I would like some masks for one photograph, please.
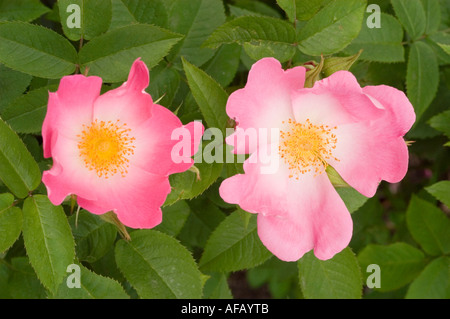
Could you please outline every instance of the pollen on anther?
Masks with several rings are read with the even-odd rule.
[[[280,132],[281,142],[279,148],[280,157],[286,162],[291,172],[290,178],[294,177],[297,179],[303,174],[314,171],[315,176],[322,174],[328,165],[328,161],[331,159],[338,161],[332,154],[332,150],[336,148],[337,139],[336,135],[331,132],[338,127],[331,128],[326,125],[318,125],[314,124],[308,119],[303,124],[290,119],[288,121],[288,130]]]
[[[78,146],[79,154],[88,170],[95,171],[98,177],[102,177],[107,179],[119,173],[123,177],[127,176],[129,164],[129,157],[133,155],[135,147],[134,144],[135,138],[130,135],[131,129],[128,128],[126,123],[121,124],[119,119],[115,122],[109,121],[102,121],[94,120],[91,124],[82,126],[81,134],[76,135],[79,139]]]

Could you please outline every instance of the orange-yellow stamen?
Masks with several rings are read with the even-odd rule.
[[[290,170],[290,177],[295,177],[297,180],[301,174],[307,173],[313,171],[316,176],[324,172],[328,165],[328,160],[333,159],[339,161],[332,154],[332,150],[336,148],[337,138],[333,132],[337,127],[332,128],[326,125],[318,125],[312,124],[308,118],[305,123],[299,123],[290,119],[287,122],[288,130],[280,133],[281,140],[279,148],[280,155],[288,165]]]
[[[118,119],[115,123],[111,121],[106,122],[95,120],[89,126],[83,125],[83,130],[78,136],[79,140],[78,147],[80,156],[89,170],[95,170],[97,175],[100,177],[108,178],[118,173],[125,177],[128,172],[129,162],[129,157],[134,154],[134,145],[135,138],[130,136],[131,129],[127,128],[126,122],[122,125]]]

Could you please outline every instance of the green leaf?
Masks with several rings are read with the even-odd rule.
[[[436,32],[432,34],[425,39],[426,42],[431,45],[435,52],[438,58],[439,63],[445,65],[450,63],[450,33],[443,31],[439,31],[441,32]]]
[[[76,244],[76,252],[77,258],[81,261],[92,263],[104,256],[113,246],[117,235],[117,231],[115,226],[102,220],[101,218],[82,209],[78,214],[78,218],[76,215],[72,215],[69,219],[69,221]]]
[[[375,244],[384,244],[390,242],[391,238],[390,230],[386,226],[384,218],[384,209],[378,197],[372,197],[366,201],[366,203],[353,213],[352,217],[353,221],[353,233],[350,245],[355,252],[358,252],[370,243]]]
[[[409,204],[406,215],[408,228],[413,237],[421,246],[425,252],[433,256],[436,256],[450,253],[450,219],[439,209],[434,205],[413,195]]]
[[[123,285],[127,292],[129,294],[134,296],[136,293],[130,291],[130,285],[127,283],[125,278],[117,266],[115,258],[115,245],[106,255],[99,260],[93,263],[89,264],[89,269],[96,273],[106,277],[111,278],[119,282]]]
[[[185,73],[192,93],[209,128],[219,128],[225,135],[225,129],[228,121],[228,117],[225,110],[228,97],[228,95],[220,85],[212,78],[202,70],[187,61],[183,58],[182,60]]]
[[[282,16],[277,8],[270,4],[266,3],[262,1],[254,0],[233,0],[233,5],[228,5],[230,12],[230,16],[253,15],[268,16],[278,18],[282,18]]]
[[[116,261],[119,268],[137,292],[141,298],[157,298],[162,299],[185,298],[201,298],[202,294],[202,281],[201,274],[192,256],[186,248],[173,238],[162,233],[152,230],[139,230],[131,232],[131,241],[120,240],[116,245]]]
[[[311,0],[307,1],[299,0],[277,0],[277,4],[285,11],[290,21],[294,22],[296,20],[308,20],[312,18],[319,10],[323,4],[324,0]]]
[[[307,70],[305,78],[305,82],[304,87],[307,88],[311,88],[313,87],[315,82],[319,80],[320,80],[320,76],[323,68],[324,62],[323,56],[321,56],[321,60],[319,64],[317,65],[312,69]]]
[[[61,23],[61,21],[59,13],[59,7],[57,2],[53,4],[53,5],[50,12],[47,13],[44,18],[50,21],[58,23]]]
[[[441,113],[433,117],[429,120],[430,126],[439,131],[443,132],[446,136],[450,138],[450,110]]]
[[[73,262],[75,251],[74,242],[67,219],[61,206],[53,206],[47,197],[42,195],[36,195],[26,199],[23,208],[24,221],[23,228],[23,235],[26,249],[32,265],[38,277],[45,287],[53,293],[55,292],[65,276],[67,267]]]
[[[304,27],[300,29],[299,36],[300,43],[299,48],[302,52],[308,55],[318,56],[322,54],[326,55],[338,52],[343,49],[353,41],[358,35],[361,29],[365,9],[367,2],[364,0],[351,0],[345,1],[333,0],[313,17]]]
[[[328,177],[330,181],[335,188],[346,187],[350,187],[350,186],[339,174],[332,166],[327,166],[326,171]]]
[[[423,139],[436,137],[442,134],[437,130],[430,126],[431,120],[435,115],[448,109],[447,106],[447,102],[450,98],[450,91],[445,83],[445,81],[441,81],[439,85],[438,92],[435,98],[430,105],[423,114],[420,119],[413,127],[407,135],[408,139]],[[443,118],[442,129],[445,129],[446,124],[445,122],[445,118]]]
[[[50,11],[50,9],[44,5],[38,0],[13,0],[15,1],[7,0],[0,0],[0,21],[4,20],[29,22],[34,20],[38,18],[44,14]]]
[[[13,206],[14,198],[13,194],[6,193],[4,194],[0,194],[0,253],[6,251],[18,238],[22,230],[23,217],[20,208]]]
[[[98,0],[94,1],[88,0],[58,0],[60,18],[64,33],[71,41],[77,41],[81,38],[89,40],[107,31],[110,25],[112,16],[112,7],[111,0]],[[79,27],[73,25],[76,20],[76,16],[79,12]],[[71,8],[70,5],[75,5],[79,7],[79,11]]]
[[[219,190],[222,180],[219,180],[210,187],[203,195],[211,201],[216,206],[220,208],[228,209],[232,209],[236,208],[236,205],[225,202],[221,196]],[[225,166],[223,171],[221,177],[226,178],[226,174],[224,174],[226,170]],[[250,218],[249,214],[245,214],[245,216],[249,216]],[[234,174],[238,174],[237,172]]]
[[[165,28],[167,28],[168,20],[168,15],[164,1],[165,0],[154,0],[150,1],[146,0],[122,0],[123,4],[127,9],[130,15],[139,23],[152,24]]]
[[[229,16],[232,17],[250,16],[265,16],[265,14],[260,13],[253,11],[240,7],[234,5],[228,4],[227,6],[229,10]]]
[[[327,77],[334,73],[338,71],[344,70],[348,71],[360,56],[362,52],[362,49],[355,54],[351,56],[345,57],[334,57],[326,58],[324,61],[324,65],[322,71],[324,73],[325,77]]]
[[[69,41],[60,35],[53,31],[44,27],[20,22],[8,22],[0,24],[0,41],[2,44],[0,47],[0,62],[15,70],[35,76],[39,77],[55,79],[72,73],[75,71],[77,60],[77,53],[75,49]]]
[[[295,48],[289,46],[281,45],[277,43],[269,42],[258,42],[254,43],[252,42],[248,42],[243,44],[244,50],[249,56],[255,60],[259,60],[266,57],[274,57],[281,62],[286,62],[294,56],[295,52]]]
[[[440,5],[441,9],[441,19],[442,19],[441,23],[441,27],[444,26],[449,26],[450,24],[450,4],[445,0],[439,0]]]
[[[178,90],[180,82],[180,73],[172,67],[161,63],[155,67],[150,70],[150,74],[151,84],[146,90],[152,97],[155,101],[159,100],[158,104],[165,106],[169,109],[172,105],[172,102]]]
[[[154,229],[165,233],[173,237],[177,237],[180,232],[185,224],[187,219],[190,214],[190,208],[186,201],[181,200],[177,202],[172,205],[168,206],[162,208],[163,216],[163,220],[161,224],[157,225]]]
[[[48,159],[44,159],[42,150],[42,146],[39,141],[41,137],[37,137],[32,135],[22,135],[22,140],[26,147],[29,151],[35,160],[37,162],[42,164],[42,162],[47,162],[48,164],[49,160]]]
[[[5,109],[2,115],[5,122],[10,125],[13,130],[19,133],[26,133],[39,134],[41,131],[43,122],[46,114],[49,94],[49,91],[54,91],[57,89],[57,85],[51,85],[49,86],[30,91],[26,94],[18,98]]]
[[[201,248],[205,247],[206,241],[214,230],[226,217],[224,213],[208,199],[202,196],[189,201],[190,213],[178,237],[188,248],[193,248],[197,247]]]
[[[220,47],[217,51],[214,57],[203,66],[204,71],[217,81],[221,87],[227,87],[232,81],[237,73],[240,61],[241,46],[237,44],[225,44]]]
[[[364,277],[364,282],[371,273],[366,271],[367,267],[372,264],[377,264],[380,268],[380,288],[374,288],[374,289],[385,292],[401,288],[413,280],[422,270],[426,263],[425,257],[422,251],[419,250],[408,244],[399,242],[387,246],[381,245],[368,245],[359,253],[358,258]]]
[[[133,24],[138,22],[136,20],[127,7],[122,1],[123,0],[111,0],[112,4],[112,16],[109,30],[112,30],[121,27]]]
[[[427,25],[427,21],[425,11],[420,0],[391,0],[392,5],[394,9],[396,15],[410,37],[414,40],[418,39],[425,32]]]
[[[59,287],[53,298],[60,299],[128,299],[130,298],[126,293],[120,283],[112,279],[96,274],[79,263],[75,263],[80,267],[80,288],[74,287],[70,289],[65,281],[71,278],[67,278]]]
[[[207,242],[202,256],[199,263],[201,271],[209,271],[228,272],[251,268],[261,264],[273,255],[264,247],[258,236],[256,216],[253,214],[247,226],[238,212],[234,212],[225,219],[213,232]]]
[[[16,98],[20,96],[26,89],[29,85],[31,81],[32,77],[26,74],[12,70],[1,64],[0,65],[0,97],[1,95],[0,104],[0,114],[2,114],[3,110]]]
[[[403,29],[399,22],[393,17],[384,13],[380,14],[381,28],[369,28],[367,24],[363,23],[361,31],[356,39],[355,38],[348,47],[344,49],[344,52],[348,54],[354,54],[362,49],[363,51],[360,57],[362,60],[382,62],[404,62],[404,48],[402,44],[403,38]],[[367,15],[365,17],[367,20]]]
[[[348,247],[328,260],[320,260],[315,257],[312,251],[304,255],[298,262],[300,284],[303,294],[306,299],[359,299],[362,295],[362,287],[361,272],[356,257],[349,247]]]
[[[160,28],[156,26],[141,24],[135,24],[115,29],[93,39],[82,48],[80,52],[80,61],[84,69],[89,68],[89,75],[97,75],[103,78],[104,82],[118,82],[126,80],[132,63],[140,56],[150,69],[153,67],[165,57],[173,45],[181,39],[181,35]]]
[[[447,55],[450,55],[450,45],[446,44],[444,44],[438,43],[438,44],[444,51]]]
[[[11,191],[15,195],[20,198],[23,198],[27,196],[29,192],[35,189],[39,186],[41,179],[41,173],[37,164],[23,143],[20,139],[3,120],[0,119],[0,178],[3,182]]]
[[[230,289],[228,285],[227,278],[225,274],[213,273],[210,277],[206,282],[204,287],[204,291],[203,298],[206,299],[233,299]]]
[[[360,72],[362,68],[366,68],[368,64],[367,73],[365,74],[365,78],[372,85],[388,85],[404,91],[405,90],[406,67],[406,63],[387,63],[374,62],[370,63],[360,63],[356,65],[354,71],[358,72],[358,68]],[[387,78],[386,74],[390,74]]]
[[[9,293],[13,299],[43,299],[47,297],[46,290],[41,284],[29,262],[28,257],[16,257],[11,259],[11,263],[14,270],[10,275],[8,283],[8,287]]]
[[[243,161],[239,161],[239,157],[242,155],[233,154],[233,158],[231,162],[226,162],[225,166],[226,172],[225,177],[230,177],[237,174],[244,174],[243,163]],[[226,147],[225,151],[229,154],[231,153],[233,148],[232,146],[227,144]]]
[[[256,60],[266,57],[271,56],[276,58],[282,62],[289,60],[295,53],[295,48],[294,44],[296,41],[295,30],[293,26],[287,22],[276,18],[257,16],[242,16],[224,24],[214,31],[212,35],[207,39],[203,45],[212,48],[216,48],[223,44],[232,43],[238,43],[244,46],[247,54],[252,58]]]
[[[425,34],[431,34],[437,31],[439,28],[441,21],[441,11],[439,1],[433,0],[421,0],[425,13],[426,19],[426,23]]]
[[[226,17],[222,0],[191,0],[187,1],[179,0],[175,0],[169,9],[169,29],[175,32],[180,33],[185,35],[184,39],[175,46],[169,57],[171,62],[183,57],[191,63],[195,65],[200,66],[210,59],[214,54],[214,50],[200,46],[212,32],[218,27],[225,22]]]
[[[10,299],[12,298],[8,290],[8,283],[10,276],[11,271],[10,270],[6,264],[0,263],[0,298],[3,299]]]
[[[444,256],[432,261],[423,271],[411,284],[406,295],[405,299],[450,299],[450,257]]]
[[[439,80],[439,69],[434,51],[424,42],[416,42],[411,45],[408,62],[406,82],[408,99],[409,98],[415,109],[417,121],[429,106],[434,98],[438,88]]]
[[[448,207],[450,207],[450,181],[441,181],[425,188],[426,190],[436,198],[443,203]]]
[[[189,171],[173,174],[169,176],[169,179],[172,190],[168,196],[164,205],[165,206],[170,205],[179,200],[184,199],[191,199],[201,194],[210,187],[213,182],[216,181],[222,171],[223,163],[214,162],[210,164],[200,159],[196,161],[195,166],[199,171],[199,175],[200,179],[197,179],[196,173]],[[200,150],[197,154],[201,154]],[[196,159],[197,156],[193,158]]]
[[[346,206],[350,213],[354,212],[362,206],[368,199],[368,197],[364,196],[354,189],[350,187],[337,187],[336,190],[344,202]]]
[[[260,287],[266,283],[268,286],[271,296],[275,299],[290,298],[293,290],[300,290],[298,283],[298,277],[299,273],[298,268],[298,264],[294,262],[285,262],[273,257],[268,260],[263,264],[247,271],[247,280],[252,288],[256,288]],[[299,295],[295,295],[296,298]]]

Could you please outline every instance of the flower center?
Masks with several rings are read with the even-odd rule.
[[[99,177],[108,178],[118,173],[125,177],[128,172],[127,169],[129,165],[129,157],[134,154],[134,142],[135,138],[129,135],[131,129],[127,128],[126,123],[120,124],[118,119],[115,123],[111,121],[106,122],[102,121],[94,120],[89,126],[83,125],[82,133],[76,136],[80,139],[78,145],[79,153],[84,162],[86,167],[90,170],[95,170]]]
[[[313,170],[316,176],[324,172],[328,165],[328,159],[339,160],[332,156],[332,150],[336,148],[337,138],[333,132],[337,127],[331,128],[325,125],[313,125],[308,118],[305,123],[299,123],[290,119],[288,121],[288,131],[280,131],[281,142],[279,148],[280,155],[288,165],[291,172],[289,176],[298,179],[300,175],[309,172]]]

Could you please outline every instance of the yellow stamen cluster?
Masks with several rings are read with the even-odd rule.
[[[314,170],[315,176],[319,175],[324,172],[328,165],[328,160],[333,159],[339,161],[332,154],[332,150],[336,148],[337,138],[333,132],[337,127],[330,128],[328,125],[314,125],[308,118],[305,123],[299,123],[293,120],[289,119],[287,124],[289,130],[280,132],[281,142],[279,148],[280,155],[288,165],[291,173],[288,177],[294,177],[298,180],[300,175]]]
[[[84,125],[81,134],[77,135],[79,139],[78,147],[80,156],[89,170],[95,170],[97,175],[106,179],[118,173],[125,177],[128,172],[129,162],[129,157],[134,154],[134,145],[135,138],[129,135],[131,129],[127,128],[126,122],[122,125],[118,119],[115,123],[111,121],[107,122],[95,120],[89,126]]]

